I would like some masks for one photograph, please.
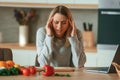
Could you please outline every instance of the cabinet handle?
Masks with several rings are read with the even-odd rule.
[[[120,15],[120,12],[112,11],[101,11],[101,14],[112,15]]]

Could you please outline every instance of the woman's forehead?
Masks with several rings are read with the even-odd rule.
[[[57,13],[53,16],[53,20],[59,20],[66,21],[68,18],[65,16],[59,13]]]

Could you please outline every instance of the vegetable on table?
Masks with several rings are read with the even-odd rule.
[[[61,74],[55,73],[55,76],[59,76],[63,77],[66,76],[67,77],[71,77],[71,75],[67,73],[68,74]]]
[[[30,74],[30,72],[28,68],[23,69],[23,72],[22,72],[24,76],[29,76]]]
[[[19,73],[19,69],[14,67],[12,67],[8,69],[6,68],[0,70],[0,76],[5,76],[14,75],[18,75]]]
[[[36,67],[34,66],[30,66],[26,67],[22,66],[20,69],[21,74],[25,75],[23,76],[35,75],[36,73]]]
[[[29,66],[28,68],[30,72],[30,74],[34,75],[35,73],[36,75],[36,67],[34,66]]]
[[[56,72],[56,71],[60,71],[61,72],[61,71],[57,69],[52,66],[48,65],[46,65],[36,70],[39,72],[43,71],[42,72],[41,74],[44,76],[53,76],[51,75],[62,77],[71,77],[71,75],[67,73],[62,73],[63,74],[57,73]],[[61,70],[63,71],[62,68]],[[73,72],[73,69],[72,70]],[[71,71],[71,70],[70,69],[70,71]]]
[[[43,65],[43,70],[42,75],[45,76],[50,76],[54,75],[55,71],[54,73],[54,67],[53,67],[49,65],[45,65],[44,67]]]

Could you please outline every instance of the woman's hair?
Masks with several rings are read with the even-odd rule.
[[[60,6],[55,7],[51,12],[49,16],[49,18],[53,17],[56,13],[59,13],[65,16],[69,19],[72,20],[73,19],[70,11],[68,8],[62,5],[58,5]]]

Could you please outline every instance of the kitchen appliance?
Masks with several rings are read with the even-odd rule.
[[[98,15],[98,34],[97,43],[100,44],[120,44],[120,0],[99,0],[99,4]]]

